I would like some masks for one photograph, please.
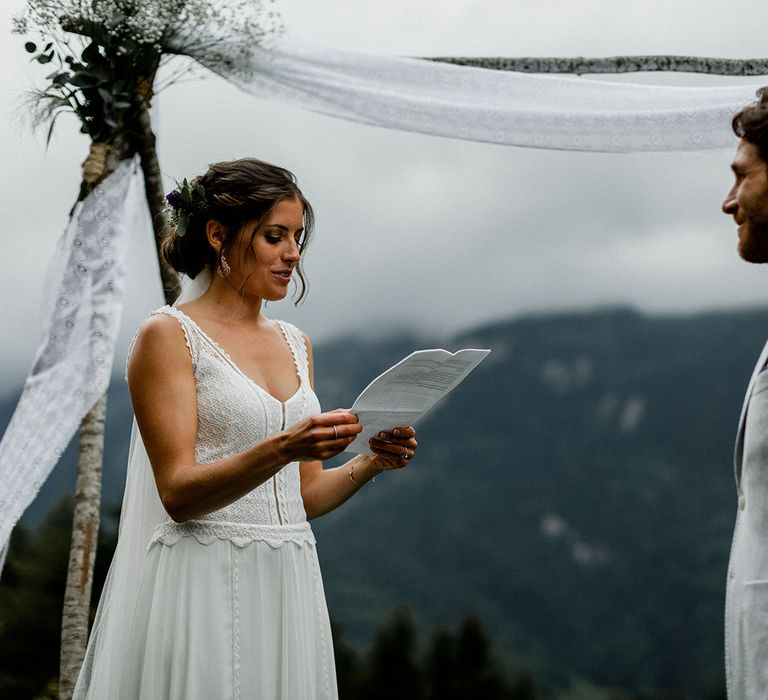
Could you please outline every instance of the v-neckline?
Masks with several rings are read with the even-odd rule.
[[[297,356],[291,343],[284,325],[282,321],[274,319],[278,326],[282,336],[291,354],[293,361],[294,367],[299,384],[296,390],[290,397],[283,401],[275,396],[242,370],[239,366],[223,348],[218,342],[209,336],[195,320],[183,311],[176,307],[169,307],[186,318],[196,329],[206,342],[208,342],[228,363],[231,367],[254,387],[269,398],[284,406],[298,396],[301,391],[303,383]]]

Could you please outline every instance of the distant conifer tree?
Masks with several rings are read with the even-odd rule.
[[[369,658],[369,672],[367,696],[371,700],[421,700],[424,696],[422,688],[422,672],[418,661],[417,632],[415,623],[407,608],[401,606],[396,609],[389,620],[378,630]]]

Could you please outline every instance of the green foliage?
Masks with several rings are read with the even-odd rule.
[[[34,700],[59,700],[60,694],[59,684],[58,680],[51,680],[43,691],[34,697]]]
[[[416,659],[416,625],[406,608],[399,608],[379,630],[375,638],[368,663],[369,667],[370,684],[368,690],[368,697],[372,700],[385,700],[391,698],[399,698],[403,700],[417,700],[422,697],[422,671]]]
[[[337,674],[337,681],[340,693],[340,697],[349,700],[363,699],[367,681],[367,665],[355,648],[349,645],[342,635],[341,627],[332,618],[331,622],[336,670]]]
[[[121,135],[132,136],[134,118],[131,114],[147,106],[155,89],[155,76],[163,58],[178,55],[185,56],[223,74],[237,74],[243,56],[268,33],[278,30],[277,13],[268,10],[262,0],[231,0],[214,4],[203,0],[27,0],[25,12],[14,20],[14,31],[20,34],[37,33],[43,42],[26,41],[24,47],[40,65],[55,64],[57,68],[46,77],[46,87],[33,93],[33,125],[49,124],[48,138],[61,111],[74,111],[81,124],[81,131],[95,141],[112,142]]]
[[[72,504],[70,500],[62,500],[49,514],[37,530],[32,532],[22,527],[15,528],[0,588],[0,684],[0,697],[27,699],[43,692],[49,681],[57,677],[62,601],[67,564],[71,526]]]
[[[523,673],[513,684],[508,683],[493,654],[491,641],[479,620],[471,616],[465,619],[455,634],[446,629],[436,631],[427,650],[422,653],[419,648],[417,626],[408,609],[399,605],[378,629],[371,650],[365,659],[340,639],[337,627],[334,637],[340,700],[372,700],[397,698],[401,700],[537,700],[531,675]]]
[[[514,689],[508,688],[498,664],[491,654],[491,641],[478,618],[470,616],[465,619],[456,636],[442,628],[434,633],[426,661],[426,675],[430,689],[427,700],[462,700],[470,697],[474,700],[493,700],[497,698],[514,698],[518,700],[536,697],[530,676],[522,676]]]
[[[170,226],[176,228],[177,233],[181,238],[185,235],[190,217],[207,211],[209,205],[207,200],[204,185],[198,184],[191,186],[185,177],[181,183],[176,182],[176,188],[166,195],[167,210],[169,214],[168,221]]]
[[[138,110],[148,101],[152,82],[160,61],[160,55],[153,46],[126,40],[117,45],[111,42],[112,36],[103,26],[88,26],[89,39],[78,56],[69,43],[57,44],[48,41],[40,50],[34,42],[26,42],[25,48],[39,64],[55,63],[56,69],[46,76],[47,87],[34,93],[32,104],[36,107],[33,119],[34,125],[49,124],[47,139],[49,142],[58,116],[67,111],[74,112],[81,124],[81,132],[87,134],[93,141],[111,142],[121,135],[135,136],[137,132],[133,126]]]
[[[0,582],[0,696],[5,700],[58,697],[57,689],[62,607],[71,535],[73,505],[71,498],[65,497],[57,503],[38,527],[32,530],[22,525],[17,526],[13,533],[7,561]],[[99,541],[97,580],[94,587],[100,590],[114,546],[114,537],[101,535]]]

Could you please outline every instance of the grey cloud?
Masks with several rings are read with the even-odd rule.
[[[202,171],[210,161],[251,154],[293,168],[318,212],[317,237],[306,257],[311,289],[308,301],[297,310],[284,301],[269,311],[300,324],[316,341],[343,332],[385,332],[404,326],[448,333],[487,320],[535,310],[627,303],[649,310],[683,310],[760,302],[765,284],[765,271],[736,259],[734,226],[718,209],[729,182],[730,153],[613,155],[562,153],[501,147],[378,129],[333,119],[250,96],[214,77],[174,86],[155,98],[153,118],[159,137],[161,166],[167,182]],[[317,0],[309,13],[305,2],[283,0],[281,6],[288,31],[306,39],[352,49],[411,55],[457,53],[497,55],[602,55],[663,51],[741,56],[764,54],[762,33],[744,26],[744,15],[754,28],[768,23],[768,6],[756,0],[739,3],[740,21],[727,9],[692,3],[644,2],[618,5],[607,0],[583,2],[395,2],[387,3]],[[8,165],[0,175],[7,202],[0,214],[5,246],[0,261],[0,288],[14,303],[0,306],[0,324],[25,330],[2,348],[0,387],[20,382],[32,358],[43,272],[75,195],[86,144],[73,121],[63,121],[47,155],[41,141],[14,126],[9,110],[32,79],[45,73],[30,69],[20,41],[15,37],[0,45],[0,54],[12,74],[0,95],[4,113],[0,138]],[[149,244],[132,246],[128,294],[118,365],[138,321],[160,301]],[[629,76],[630,80],[701,83],[703,79],[680,76]],[[21,1],[0,8],[0,24],[21,7]],[[739,43],[728,42],[737,27]]]

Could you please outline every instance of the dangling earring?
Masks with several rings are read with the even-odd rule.
[[[223,278],[227,278],[231,272],[231,268],[227,262],[225,255],[222,252],[220,259],[217,271],[218,275]]]

